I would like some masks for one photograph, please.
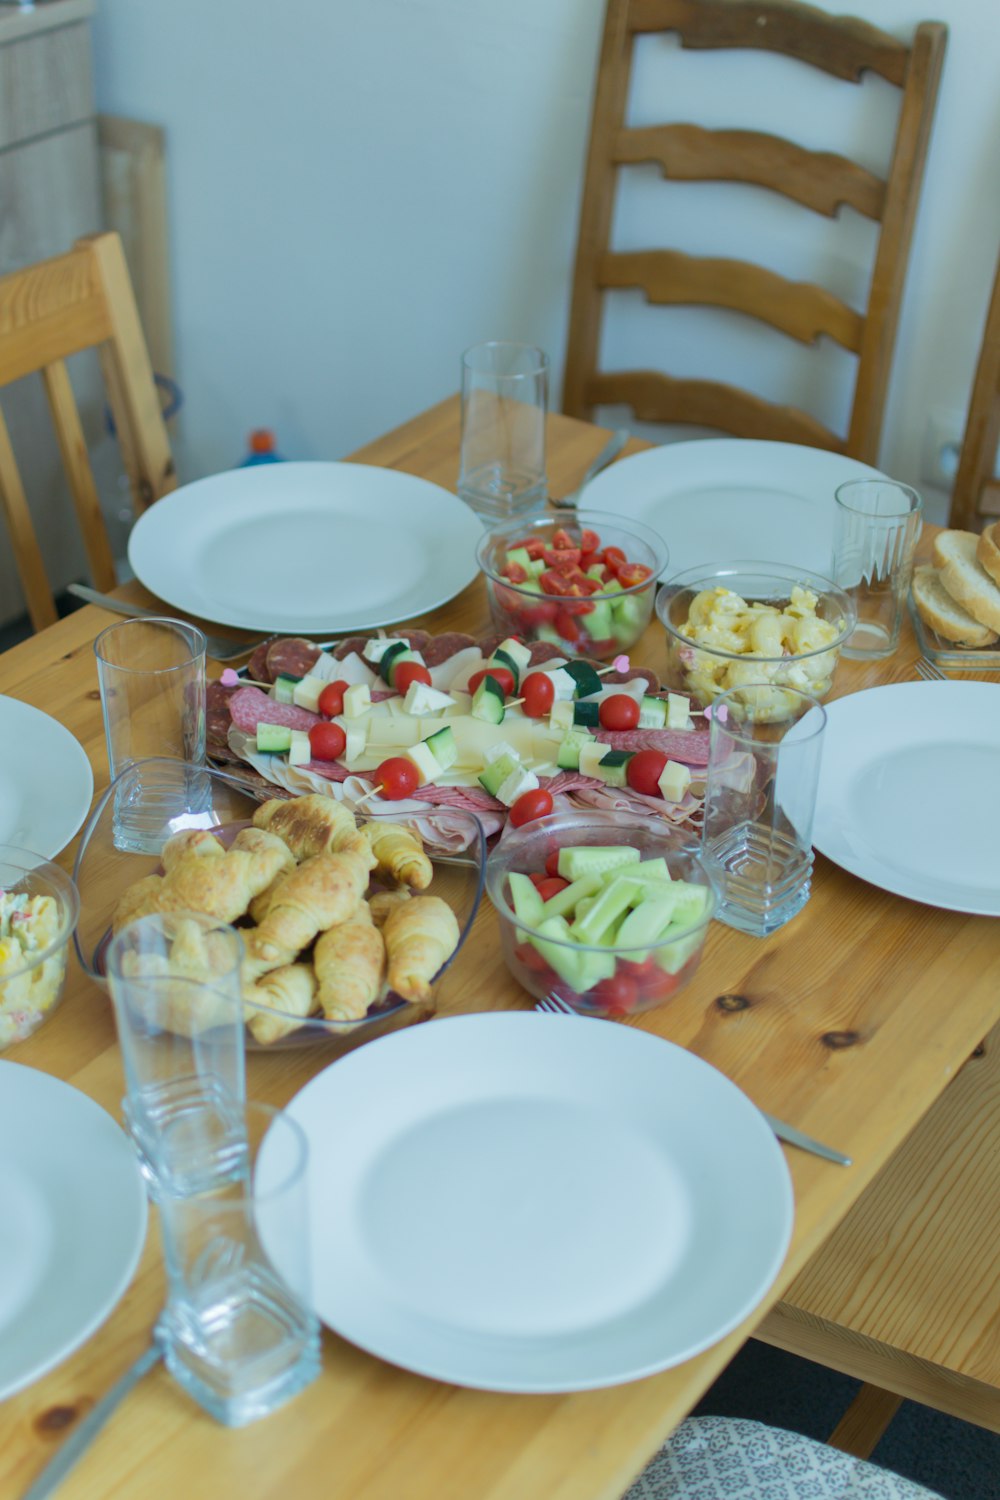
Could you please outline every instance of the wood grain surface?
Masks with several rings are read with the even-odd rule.
[[[227,1495],[388,1500],[614,1500],[705,1390],[1000,1017],[1000,923],[909,903],[864,884],[818,857],[810,902],[792,923],[764,942],[715,925],[700,969],[686,991],[636,1024],[690,1049],[727,1073],[761,1106],[852,1154],[856,1165],[846,1170],[789,1149],[796,1203],[795,1233],[786,1263],[768,1297],[740,1329],[701,1356],[673,1370],[626,1386],[566,1396],[509,1396],[459,1389],[399,1371],[326,1334],[322,1378],[278,1415],[234,1433],[214,1425],[158,1369],[129,1399],[60,1490],[65,1500],[144,1500]],[[0,1498],[17,1497],[77,1420],[143,1348],[164,1293],[155,1225],[136,1280],[105,1325],[74,1358],[0,1407]],[[89,606],[0,657],[0,689],[57,715],[81,740],[92,759],[98,791],[108,778],[91,641],[109,616]],[[72,1081],[120,1118],[121,1070],[108,1001],[75,970],[62,1008],[10,1057]],[[502,966],[492,911],[486,906],[442,990],[441,1013],[524,1008],[530,1003]],[[452,398],[353,456],[420,475],[453,489],[457,475],[458,405]],[[325,1063],[319,1053],[290,1051],[249,1057],[250,1096],[282,1105]],[[553,494],[569,492],[607,435],[578,421],[550,418],[549,471]],[[915,644],[907,629],[899,650],[887,664],[840,663],[836,692],[914,677]],[[487,605],[479,580],[425,622],[432,629],[486,629]],[[655,669],[664,666],[663,635],[653,626],[634,655]],[[124,592],[149,600],[138,583]]]

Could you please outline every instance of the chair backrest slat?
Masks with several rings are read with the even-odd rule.
[[[1000,258],[997,268],[986,318],[983,337],[972,387],[963,441],[952,496],[950,524],[959,529],[976,529],[984,515],[1000,516],[1000,482],[995,475],[1000,434]]]
[[[114,561],[93,476],[78,410],[65,362],[58,361],[43,368],[42,376],[61,454],[83,539],[95,587],[103,591],[111,590],[116,584]]]
[[[5,419],[0,410],[0,505],[6,521],[12,554],[15,560],[34,629],[40,629],[55,622],[58,617],[31,517]]]
[[[749,392],[717,382],[679,379],[655,370],[623,372],[602,372],[592,377],[591,389],[596,404],[629,405],[640,420],[655,421],[667,403],[676,422],[725,430],[736,437],[801,444],[841,452],[846,448],[844,440],[808,414],[793,408],[773,404]]]

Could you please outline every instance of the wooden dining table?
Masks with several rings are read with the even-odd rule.
[[[851,1155],[848,1169],[785,1147],[795,1196],[794,1230],[787,1258],[772,1288],[741,1326],[699,1356],[657,1375],[605,1389],[561,1395],[498,1394],[440,1383],[393,1367],[326,1331],[321,1378],[287,1406],[251,1427],[230,1431],[210,1420],[159,1367],[135,1389],[62,1484],[64,1500],[197,1500],[229,1496],[338,1500],[615,1500],[733,1357],[761,1320],[1000,1017],[1000,921],[920,905],[866,884],[817,855],[810,900],[796,919],[763,941],[713,923],[701,965],[690,984],[666,1005],[629,1022],[688,1049],[730,1076],[758,1106]],[[166,1289],[154,1215],[133,1284],[102,1326],[73,1356],[0,1406],[0,1500],[18,1497],[96,1401],[146,1346]],[[0,690],[56,717],[76,735],[91,759],[98,795],[108,775],[92,641],[110,616],[88,605],[0,656]],[[122,1069],[108,997],[73,962],[63,1003],[36,1033],[4,1056],[69,1081],[121,1120]],[[485,900],[472,933],[440,988],[437,1013],[518,1010],[533,1004],[503,966],[495,914]],[[395,468],[455,489],[460,413],[452,397],[352,455],[353,461]],[[323,1048],[249,1055],[249,1096],[281,1107],[330,1060]],[[568,494],[608,437],[600,428],[555,415],[548,419],[548,467],[552,495]],[[918,650],[907,622],[897,652],[883,663],[840,662],[832,696],[914,677]],[[487,633],[490,624],[483,582],[477,578],[459,596],[418,622],[427,629]],[[632,657],[655,670],[665,667],[664,631],[653,622]],[[912,808],[933,839],[935,820],[947,816],[947,798]],[[156,603],[134,580],[118,589],[123,598]],[[71,870],[76,840],[58,858]]]

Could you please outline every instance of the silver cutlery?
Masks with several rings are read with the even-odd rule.
[[[796,1128],[761,1110],[761,1114],[776,1137],[786,1143],[840,1165],[852,1166],[852,1159],[830,1147],[815,1140]],[[576,1017],[578,1013],[558,995],[549,995],[538,1001],[535,1007],[536,1011],[555,1015]]]
[[[151,1344],[97,1403],[24,1493],[22,1500],[46,1500],[66,1476],[122,1401],[142,1378],[160,1362],[164,1353],[158,1327],[153,1333]]]
[[[156,609],[138,605],[103,594],[83,585],[72,583],[67,586],[67,592],[87,602],[116,613],[132,618],[162,618],[170,613],[168,608]],[[268,636],[260,636],[239,640],[206,634],[207,652],[212,659],[223,661],[234,660],[248,654]]]
[[[554,508],[574,509],[578,506],[583,492],[592,479],[616,458],[631,436],[629,429],[621,427],[614,432],[606,445],[588,467],[578,487],[568,495],[560,499],[553,499],[549,502]]]
[[[928,681],[945,681],[949,680],[937,665],[924,656],[917,660],[916,667],[918,675]]]

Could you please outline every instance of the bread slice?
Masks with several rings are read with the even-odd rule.
[[[926,563],[915,568],[912,586],[913,601],[922,620],[941,637],[960,646],[979,648],[994,644],[999,639],[996,632],[980,624],[959,604],[954,600],[944,587],[936,568]]]
[[[1000,523],[995,523],[991,526],[986,528],[980,537],[977,545],[976,554],[977,560],[994,582],[1000,585]]]
[[[1000,631],[1000,588],[977,560],[978,533],[949,529],[940,533],[934,543],[933,560],[940,570],[940,580],[951,597],[981,624],[992,630]]]

